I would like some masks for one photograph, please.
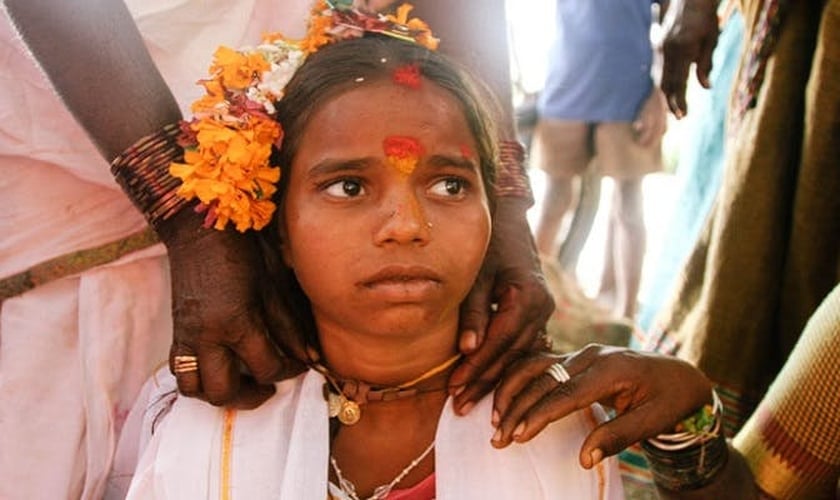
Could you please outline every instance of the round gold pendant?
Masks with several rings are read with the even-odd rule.
[[[361,416],[361,410],[359,406],[356,402],[345,399],[341,404],[340,410],[338,414],[338,418],[341,423],[345,425],[352,425],[358,422]]]

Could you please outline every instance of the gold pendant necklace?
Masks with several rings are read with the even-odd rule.
[[[355,402],[346,398],[343,394],[336,394],[328,389],[328,402],[329,416],[333,418],[337,417],[340,422],[345,425],[352,425],[358,422],[361,417],[361,407]]]
[[[460,359],[462,354],[458,354],[409,381],[392,387],[378,387],[359,381],[338,379],[324,366],[318,363],[313,363],[311,367],[323,375],[327,381],[323,388],[324,396],[328,406],[328,411],[330,418],[337,418],[343,425],[355,425],[361,418],[362,413],[361,406],[371,401],[388,401],[416,395],[419,391],[413,386],[447,369]]]

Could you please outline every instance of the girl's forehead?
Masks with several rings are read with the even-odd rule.
[[[312,114],[303,134],[320,132],[326,126],[332,133],[354,135],[363,130],[380,133],[384,136],[403,134],[412,129],[425,134],[470,134],[470,129],[462,105],[454,95],[428,80],[423,79],[418,87],[412,88],[389,81],[381,81],[369,83],[362,82],[326,99]]]

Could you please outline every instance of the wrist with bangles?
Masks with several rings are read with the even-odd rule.
[[[496,197],[513,197],[527,200],[529,206],[534,205],[534,199],[527,170],[525,147],[517,140],[502,140],[499,144],[499,161],[495,191]]]
[[[649,463],[654,479],[658,486],[671,491],[686,491],[698,489],[708,485],[725,466],[728,459],[728,451],[726,439],[722,431],[722,405],[718,396],[713,389],[712,394],[713,403],[705,406],[679,423],[673,433],[662,434],[642,442],[642,448]]]
[[[178,123],[165,125],[161,130],[141,138],[111,162],[111,172],[117,182],[144,216],[151,226],[158,228],[161,222],[173,216],[190,202],[177,194],[181,181],[169,173],[170,164],[183,160],[184,151],[178,142],[181,131]]]

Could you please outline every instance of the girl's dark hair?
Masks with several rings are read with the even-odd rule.
[[[306,60],[286,86],[283,99],[276,104],[277,118],[284,130],[283,147],[272,157],[272,164],[280,166],[283,172],[275,200],[279,209],[275,217],[280,217],[289,177],[288,172],[298,148],[301,136],[309,120],[320,107],[330,99],[347,91],[368,84],[392,79],[396,70],[407,65],[416,65],[422,78],[449,92],[460,104],[468,125],[476,143],[483,183],[492,209],[494,204],[497,152],[496,134],[487,107],[495,102],[491,94],[454,63],[443,56],[424,47],[385,36],[375,35],[325,46]],[[283,221],[276,221],[259,233],[268,270],[266,287],[289,286],[280,293],[287,305],[297,317],[298,328],[310,345],[317,346],[317,338],[309,302],[291,271],[283,265],[277,251],[279,239],[278,225]]]

